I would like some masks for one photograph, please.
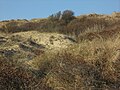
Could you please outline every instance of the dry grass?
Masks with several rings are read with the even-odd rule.
[[[15,58],[6,58],[2,56],[0,56],[0,90],[119,90],[120,88],[120,35],[119,20],[110,20],[110,21],[103,18],[102,19],[92,16],[92,18],[88,18],[84,17],[76,19],[72,21],[68,24],[64,26],[64,22],[60,21],[58,22],[54,21],[54,22],[46,20],[42,20],[37,23],[37,21],[29,23],[28,28],[29,28],[41,25],[39,28],[43,28],[43,30],[47,30],[47,27],[49,32],[53,27],[55,31],[58,30],[58,31],[62,29],[67,31],[63,31],[63,33],[68,34],[73,34],[77,37],[78,43],[73,46],[67,48],[58,52],[46,52],[39,56],[39,55],[32,60],[31,61],[27,61],[24,63],[20,63],[17,61],[17,57]],[[63,27],[59,27],[62,25],[63,23]],[[82,32],[81,30],[87,30]],[[98,17],[102,17],[104,16],[100,16]]]
[[[43,79],[39,77],[37,77],[37,76],[35,72],[36,71],[33,71],[27,68],[25,68],[25,65],[19,63],[19,64],[12,60],[10,61],[9,59],[9,61],[4,58],[1,57],[0,60],[0,90],[52,90],[52,89],[44,85],[44,83],[42,83],[42,81]]]
[[[49,53],[42,56],[37,57],[34,61],[29,63],[33,68],[39,71],[40,77],[41,75],[43,79],[44,77],[44,84],[54,89],[55,90],[106,90],[104,89],[112,90],[116,90],[120,89],[120,74],[119,72],[120,68],[119,63],[120,65],[120,50],[119,52],[120,46],[120,37],[118,33],[118,36],[114,37],[115,38],[110,38],[106,40],[99,39],[91,41],[84,41],[74,46],[60,52],[56,54],[54,53],[49,54]]]
[[[42,32],[57,32],[65,34],[73,34],[78,35],[82,32],[83,32],[88,29],[96,29],[94,28],[96,25],[100,27],[97,27],[97,29],[104,29],[112,26],[113,27],[114,25],[118,25],[119,27],[120,21],[119,16],[119,12],[114,15],[101,15],[95,14],[85,15],[78,17],[77,17],[69,22],[70,23],[67,23],[66,25],[65,20],[50,20],[49,18],[43,19],[38,19],[28,20],[30,21],[26,20],[17,20],[1,21],[0,24],[0,31],[8,33],[22,32],[26,31],[35,30]]]
[[[91,41],[87,41],[85,40],[80,43],[73,46],[74,47],[69,47],[69,48],[58,53],[49,53],[49,52],[37,57],[31,62],[27,63],[28,64],[32,66],[31,69],[26,70],[24,64],[21,68],[21,65],[8,61],[4,59],[0,59],[0,73],[1,71],[0,77],[1,81],[0,84],[0,88],[5,90],[9,89],[10,90],[100,90],[106,90],[104,89],[112,90],[116,90],[120,89],[120,72],[119,74],[120,66],[120,40],[120,36],[115,36],[117,37],[106,39],[108,40],[99,39],[98,41],[98,39]]]

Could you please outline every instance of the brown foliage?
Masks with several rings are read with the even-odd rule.
[[[46,86],[42,83],[42,79],[40,78],[35,76],[35,73],[30,70],[26,69],[24,68],[26,67],[22,67],[25,65],[17,65],[17,63],[10,61],[9,61],[5,59],[0,59],[0,90],[51,90],[50,88]]]

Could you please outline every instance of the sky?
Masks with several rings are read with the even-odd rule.
[[[115,11],[118,12],[120,12],[120,0],[0,0],[0,20],[4,20],[17,19],[27,19],[40,18],[44,18],[59,11],[70,10],[74,11],[76,17],[77,16],[84,14],[96,13],[99,14],[110,14]]]

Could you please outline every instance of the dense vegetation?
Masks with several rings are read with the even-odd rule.
[[[48,19],[34,19],[29,21],[27,20],[14,20],[6,21],[2,21],[1,24],[4,24],[0,27],[0,31],[13,33],[17,32],[33,30],[37,30],[41,32],[57,32],[65,34],[72,34],[79,35],[80,33],[85,31],[89,29],[96,29],[100,30],[113,28],[119,26],[120,22],[119,18],[119,13],[115,15],[114,14],[110,16],[100,15],[95,14],[85,15],[77,17],[74,16],[74,12],[70,11],[71,10],[67,10],[63,12],[63,14],[60,13],[62,12],[59,12],[55,14],[49,16]]]
[[[0,24],[0,29],[1,33],[7,33],[8,35],[12,33],[30,31],[36,30],[40,32],[46,32],[51,33],[55,32],[65,34],[71,36],[75,38],[77,42],[74,46],[69,47],[56,53],[52,52],[47,52],[34,58],[34,60],[29,64],[33,67],[27,67],[25,63],[19,63],[16,58],[7,58],[1,55],[0,56],[0,90],[119,90],[120,88],[120,13],[114,13],[110,16],[106,15],[90,14],[77,17],[74,16],[74,12],[69,10],[67,10],[63,12],[63,13],[59,12],[48,17],[49,18],[43,19],[34,19],[29,21],[27,20],[19,20],[1,21]]]

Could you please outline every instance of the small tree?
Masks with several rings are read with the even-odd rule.
[[[50,20],[55,21],[63,20],[67,23],[68,23],[75,18],[74,16],[74,12],[70,10],[65,10],[65,12],[64,10],[62,14],[61,11],[57,12],[58,13],[53,14],[50,16],[49,17]]]
[[[64,12],[63,10],[62,19],[66,21],[66,23],[68,23],[75,18],[74,16],[74,12],[70,10],[65,10]]]
[[[55,15],[58,21],[59,19],[60,21],[60,18],[62,14],[61,15],[61,11],[57,12],[59,13],[55,13],[57,14]]]
[[[60,11],[56,13],[51,15],[50,17],[49,15],[49,19],[52,20],[60,20],[61,14],[62,16],[61,11]]]

